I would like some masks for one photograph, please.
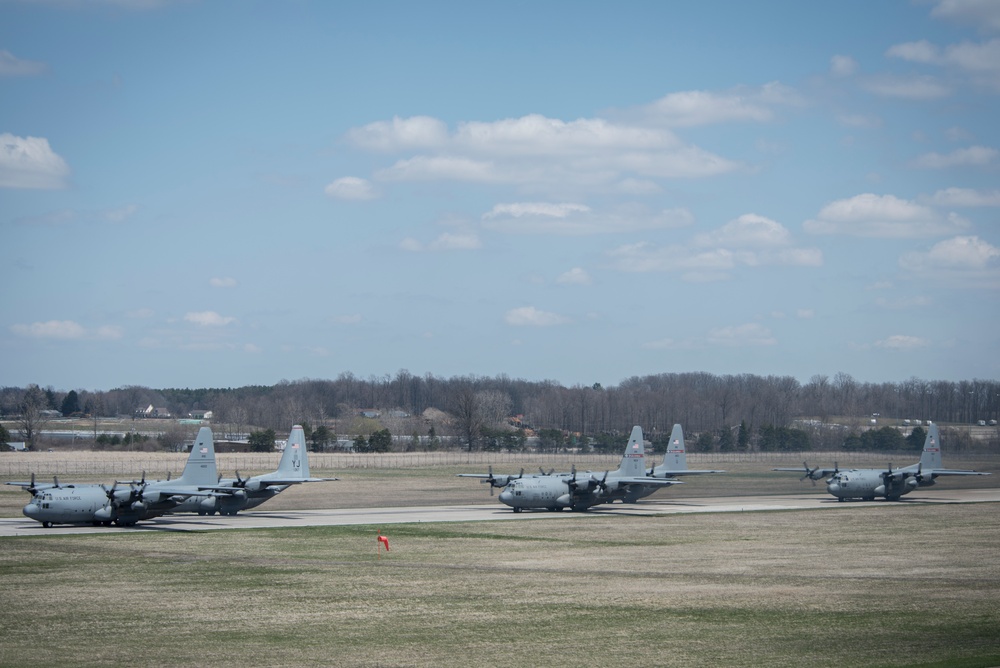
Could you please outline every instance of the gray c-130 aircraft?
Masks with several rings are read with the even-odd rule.
[[[682,482],[668,477],[654,477],[652,469],[648,475],[645,468],[644,440],[641,427],[634,426],[618,469],[600,474],[591,471],[577,472],[575,468],[569,473],[557,473],[510,476],[493,476],[492,471],[488,474],[459,474],[460,477],[477,477],[493,486],[503,486],[499,501],[511,507],[515,513],[527,509],[546,509],[554,511],[566,508],[576,511],[582,511],[594,506],[619,500],[631,502],[648,495],[657,489]]]
[[[163,515],[190,496],[207,496],[202,486],[217,484],[214,442],[211,429],[202,426],[192,447],[182,475],[174,480],[132,482],[120,487],[117,481],[110,488],[102,484],[60,484],[56,478],[52,484],[36,484],[32,475],[32,482],[10,482],[6,484],[22,487],[32,495],[32,499],[23,509],[24,515],[39,522],[47,528],[55,524],[79,524],[132,526],[139,521]]]
[[[211,515],[217,512],[221,515],[236,515],[239,511],[256,507],[271,499],[292,485],[308,482],[334,481],[338,478],[313,478],[310,474],[304,428],[300,425],[293,425],[276,471],[243,479],[236,471],[236,478],[222,478],[200,489],[207,495],[189,497],[170,510],[169,513],[195,512],[201,515]]]
[[[620,472],[627,459],[641,460],[637,467],[633,464],[630,470],[634,473],[639,473],[646,477],[644,481],[605,487],[602,491],[600,503],[612,503],[617,500],[626,503],[633,503],[652,494],[667,485],[661,484],[663,479],[670,479],[685,475],[725,473],[725,470],[698,470],[688,468],[683,430],[681,424],[674,424],[662,463],[646,471],[643,431],[639,425],[634,426],[624,453]],[[515,480],[534,479],[547,477],[572,478],[574,473],[547,473],[525,475],[523,469],[519,475],[493,475],[492,470],[487,474],[457,474],[461,477],[471,477],[480,478],[482,483],[489,483],[491,487],[506,488]],[[618,472],[607,472],[613,478]],[[653,482],[657,478],[661,479],[659,482]],[[594,476],[590,471],[587,475]],[[680,483],[674,479],[673,483]]]
[[[943,469],[938,426],[932,423],[928,428],[920,460],[917,464],[895,469],[890,464],[884,469],[855,469],[841,470],[835,465],[834,469],[811,468],[804,462],[804,468],[774,468],[775,471],[805,471],[802,479],[809,478],[814,481],[829,476],[827,480],[827,491],[841,502],[852,499],[872,501],[877,497],[883,497],[888,501],[894,501],[918,488],[935,485],[937,477],[948,475],[990,475],[990,473],[970,470]]]

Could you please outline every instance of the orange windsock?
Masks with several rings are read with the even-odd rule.
[[[382,535],[378,535],[377,540],[383,545],[388,553],[389,549],[389,542],[387,537]]]

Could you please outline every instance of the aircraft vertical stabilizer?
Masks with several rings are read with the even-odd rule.
[[[682,471],[688,468],[686,460],[686,451],[682,426],[679,424],[674,424],[672,430],[667,450],[664,456],[662,467],[674,471]]]
[[[926,436],[920,461],[920,465],[923,470],[927,470],[942,469],[942,457],[940,447],[940,442],[937,425],[932,423],[928,427],[928,431]]]
[[[171,482],[175,486],[190,485],[195,486],[215,486],[218,482],[218,476],[215,458],[215,452],[213,434],[210,428],[202,426],[191,449],[189,457],[181,477]]]
[[[310,478],[304,431],[302,425],[294,425],[291,431],[277,469],[277,477],[285,479],[300,478]]]
[[[646,475],[645,468],[644,443],[643,432],[639,425],[634,426],[625,449],[618,472],[621,476],[634,477],[642,477]]]

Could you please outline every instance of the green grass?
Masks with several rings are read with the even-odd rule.
[[[237,666],[331,665],[346,666],[593,665],[766,666],[986,666],[1000,664],[1000,543],[995,504],[941,505],[861,504],[835,512],[799,511],[634,517],[566,514],[554,520],[307,528],[193,533],[117,533],[0,539],[0,661],[4,666],[142,664]],[[378,555],[375,538],[377,528],[390,538],[391,552]]]

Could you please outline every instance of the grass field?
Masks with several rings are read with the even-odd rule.
[[[996,504],[949,505],[857,503],[830,513],[821,510],[630,517],[565,513],[556,520],[429,524],[187,533],[117,533],[0,539],[0,665],[344,666],[611,665],[650,666],[1000,666],[1000,531]],[[491,502],[486,485],[453,476],[467,467],[330,471],[341,481],[291,488],[261,509]],[[747,464],[724,476],[702,476],[655,498],[716,493],[772,493],[809,491],[810,483]],[[0,515],[17,517],[28,496],[14,487],[0,487]],[[389,537],[392,551],[377,558],[375,535],[379,528]],[[941,482],[941,489],[965,486],[971,479]],[[996,487],[996,475],[972,481]]]
[[[0,540],[2,662],[3,666],[68,665],[284,666],[291,665],[385,666],[464,666],[517,662],[534,666],[624,665],[645,666],[984,666],[1000,664],[1000,541],[994,504],[945,505],[861,504],[849,510],[665,516],[645,518],[566,514],[561,520],[382,526],[393,550],[377,558],[374,526],[170,534],[147,533],[21,538]]]

